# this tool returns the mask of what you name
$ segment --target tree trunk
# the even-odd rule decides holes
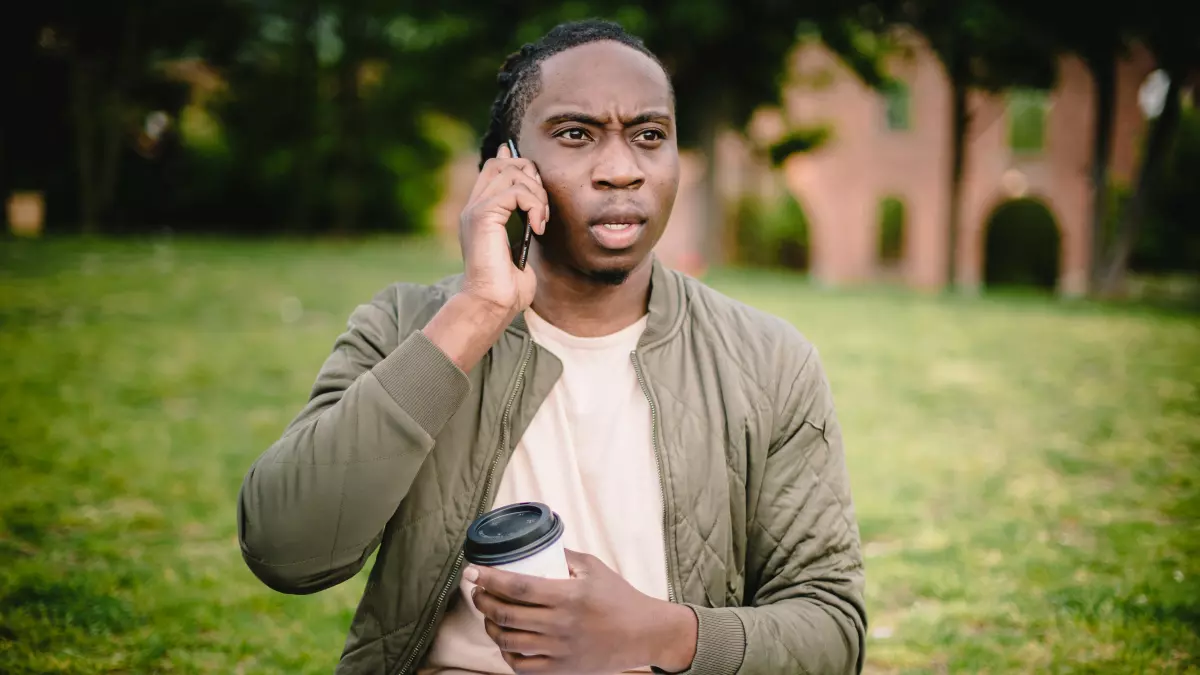
[[[121,51],[113,68],[114,74],[111,82],[106,83],[101,76],[102,69],[90,58],[80,54],[72,55],[70,63],[70,101],[72,117],[75,125],[77,170],[79,175],[81,229],[86,236],[99,233],[102,219],[113,202],[120,166],[126,94],[135,78],[140,61],[138,55],[137,12],[131,9],[128,14],[121,41]]]
[[[1115,117],[1116,51],[1110,50],[1103,54],[1097,54],[1088,61],[1095,82],[1093,152],[1091,177],[1093,192],[1091,231],[1091,259],[1089,269],[1089,286],[1093,293],[1098,292],[1108,244],[1107,209],[1109,196],[1108,177],[1111,154],[1111,146]]]
[[[336,103],[339,143],[334,181],[336,209],[334,227],[336,234],[346,234],[354,230],[360,218],[363,190],[361,182],[366,129],[358,79],[366,45],[367,17],[359,2],[342,2],[343,9],[340,22],[343,51],[337,71],[338,82]]]
[[[700,211],[701,223],[701,251],[705,264],[710,267],[725,263],[724,247],[725,221],[724,204],[717,181],[717,139],[724,117],[719,94],[708,97],[708,103],[702,112],[700,148],[704,158],[704,172],[700,185],[702,204]]]
[[[136,7],[131,7],[127,12],[125,27],[110,93],[106,97],[108,105],[104,107],[105,113],[101,119],[102,125],[99,131],[100,154],[97,158],[98,206],[100,215],[107,214],[114,202],[116,186],[119,177],[123,147],[122,140],[126,132],[126,103],[128,93],[132,87],[139,67],[139,14]]]
[[[1111,256],[1105,268],[1100,289],[1101,296],[1112,297],[1123,292],[1129,261],[1137,235],[1146,216],[1147,204],[1150,194],[1157,182],[1171,142],[1179,126],[1181,114],[1180,95],[1182,73],[1169,71],[1170,82],[1162,112],[1151,125],[1143,158],[1139,170],[1134,193],[1121,218]]]
[[[951,155],[951,165],[949,207],[947,218],[947,278],[947,288],[951,291],[959,290],[957,256],[958,256],[963,175],[964,175],[967,131],[969,122],[967,75],[967,61],[965,55],[956,55],[949,70],[952,100]]]
[[[84,235],[96,234],[99,223],[98,182],[96,178],[97,165],[96,158],[96,116],[99,112],[94,92],[96,85],[91,66],[77,56],[70,63],[70,93],[72,117],[75,128],[75,138],[77,169],[79,185],[80,225]]]
[[[294,143],[296,149],[290,222],[291,227],[301,231],[311,227],[319,193],[318,182],[319,174],[316,142],[319,135],[316,122],[319,104],[318,95],[318,62],[316,40],[316,25],[319,18],[319,3],[315,0],[305,0],[298,4],[295,20],[295,68],[292,93],[297,119],[295,130]]]

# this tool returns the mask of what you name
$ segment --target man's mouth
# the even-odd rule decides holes
[[[591,226],[589,230],[594,240],[603,248],[610,250],[623,250],[632,246],[640,237],[644,227],[642,223],[622,222],[615,223],[602,223]]]
[[[634,245],[642,235],[646,219],[644,215],[631,210],[623,213],[615,211],[603,214],[593,222],[589,229],[593,239],[603,248],[610,250],[624,250]]]

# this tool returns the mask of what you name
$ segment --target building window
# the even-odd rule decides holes
[[[1007,108],[1009,129],[1009,143],[1012,151],[1024,153],[1035,153],[1044,150],[1046,121],[1048,108],[1048,95],[1044,90],[1024,89],[1009,91]]]
[[[895,197],[886,197],[879,202],[879,258],[881,262],[886,264],[898,262],[903,259],[906,215],[904,202]]]
[[[883,94],[885,102],[886,121],[888,130],[897,131],[902,131],[910,129],[910,117],[911,99],[909,87],[903,81],[895,80],[884,88]]]

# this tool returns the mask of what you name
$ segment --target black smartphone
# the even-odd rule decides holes
[[[528,257],[532,234],[532,229],[529,222],[528,212],[518,209],[518,211],[523,227],[522,238],[518,246],[513,246],[514,260],[514,264],[521,270],[525,269]],[[508,139],[507,145],[513,158],[520,158],[515,142],[512,139]]]

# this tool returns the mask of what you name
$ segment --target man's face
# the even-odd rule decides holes
[[[550,57],[540,64],[540,91],[527,106],[519,135],[520,152],[537,166],[550,199],[551,220],[539,241],[542,257],[552,265],[606,283],[618,283],[647,258],[665,229],[679,185],[679,162],[672,95],[667,76],[656,62],[636,50],[611,40],[578,46]]]

